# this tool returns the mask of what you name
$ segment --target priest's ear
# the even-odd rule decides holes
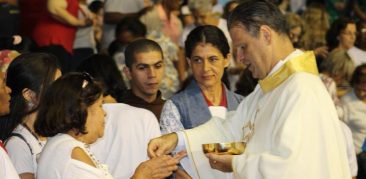
[[[272,31],[273,31],[270,27],[266,25],[262,25],[260,28],[261,37],[262,37],[267,45],[271,44],[272,40]]]

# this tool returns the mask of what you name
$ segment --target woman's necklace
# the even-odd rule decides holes
[[[89,156],[95,165],[96,167],[97,168],[103,171],[103,172],[105,176],[109,175],[108,168],[107,169],[106,165],[101,164],[99,161],[99,160],[96,159],[94,155],[90,150],[90,145],[85,143],[84,142],[84,147],[86,152]]]
[[[24,123],[20,124],[28,131],[31,133],[31,134],[36,140],[41,148],[43,147],[43,144],[42,143],[35,133]]]

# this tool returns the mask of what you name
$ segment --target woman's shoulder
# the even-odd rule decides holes
[[[55,136],[48,139],[48,141],[45,147],[46,150],[51,150],[55,152],[58,151],[69,151],[71,154],[71,150],[76,147],[83,147],[83,143],[77,140],[66,134],[59,134]]]

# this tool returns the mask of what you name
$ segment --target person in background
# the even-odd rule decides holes
[[[355,67],[359,66],[361,64],[366,63],[366,58],[364,58],[366,55],[366,51],[362,51],[362,50],[354,46],[356,41],[357,33],[356,23],[353,20],[345,18],[339,18],[333,22],[328,32],[327,33],[327,43],[329,47],[330,51],[335,50],[345,50],[351,58],[355,65]]]
[[[77,71],[82,72],[87,72],[102,84],[103,90],[104,103],[123,103],[122,98],[127,89],[122,78],[121,74],[116,65],[115,61],[110,56],[106,55],[99,54],[95,54],[86,59],[81,63],[77,69]]]
[[[104,12],[104,20],[102,40],[101,47],[102,51],[108,48],[111,42],[113,41],[115,32],[116,26],[121,20],[127,17],[133,16],[136,17],[142,14],[151,8],[153,4],[151,0],[107,0],[109,1],[105,1]]]
[[[96,46],[98,51],[100,51],[102,34],[103,33],[102,26],[103,28],[104,10],[104,2],[99,0],[94,0],[89,4],[88,8],[92,13],[94,24],[93,31],[94,29],[94,38],[96,42]]]
[[[159,90],[163,78],[165,67],[163,52],[160,46],[154,41],[146,39],[142,39],[134,41],[128,45],[125,51],[125,57],[126,67],[123,69],[129,79],[131,87],[125,94],[122,99],[123,102],[132,106],[143,108],[152,111],[158,120],[160,117],[161,111],[163,106],[165,102],[162,98],[161,92]]]
[[[349,91],[346,95],[341,98],[342,103],[345,105],[348,111],[348,117],[344,121],[349,127],[351,129],[354,142],[355,149],[359,163],[359,174],[361,178],[365,176],[364,166],[360,165],[365,163],[360,162],[361,157],[362,147],[366,137],[365,128],[366,130],[366,125],[364,116],[366,115],[366,64],[362,64],[356,68],[352,76],[351,81],[352,90]]]
[[[83,27],[78,27],[76,32],[75,39],[73,43],[73,50],[72,59],[73,63],[71,63],[70,70],[71,71],[75,71],[76,69],[82,61],[89,57],[97,52],[96,46],[96,42],[94,34],[94,29],[96,21],[95,16],[88,8],[86,0],[78,0],[79,2],[78,18],[81,19],[91,19],[92,21],[92,25]]]
[[[125,68],[125,56],[124,52],[127,46],[127,45],[136,40],[139,39],[145,38],[147,33],[146,26],[136,17],[126,17],[117,24],[115,34],[115,39],[110,45],[108,49],[108,52],[110,56],[112,56],[116,63],[118,68],[121,72],[124,81],[127,88],[129,89],[130,87],[129,79],[127,77],[125,73],[123,73],[123,69]]]
[[[147,34],[150,35],[148,34],[160,33],[169,38],[176,44],[178,44],[179,37],[181,36],[182,32],[182,24],[175,13],[179,11],[180,5],[180,1],[178,0],[159,0],[153,7],[152,9],[148,11],[140,17],[141,22],[145,24],[147,29]]]
[[[336,93],[338,97],[342,97],[345,94],[350,90],[350,81],[355,69],[355,65],[350,57],[346,52],[345,50],[335,50],[330,53],[325,61],[324,60],[321,66],[323,76],[324,75],[328,76],[332,78],[336,84],[337,89],[337,93]]]
[[[2,123],[0,132],[2,140],[6,141],[5,146],[14,165],[21,179],[27,179],[36,178],[37,164],[37,160],[46,142],[46,138],[35,133],[34,130],[33,125],[36,118],[40,101],[40,97],[50,84],[61,75],[61,71],[57,65],[57,61],[56,57],[50,54],[38,53],[30,53],[26,54],[23,54],[14,59],[8,68],[6,82],[12,91],[11,95],[10,114],[0,122]]]
[[[53,54],[58,57],[63,72],[67,72],[74,66],[74,62],[72,61],[71,56],[73,53],[73,44],[75,39],[76,31],[78,27],[84,27],[92,25],[92,20],[88,18],[79,19],[78,16],[79,5],[78,0],[42,0],[41,5],[39,5],[44,7],[41,11],[42,14],[40,18],[33,31],[32,37],[38,45],[42,50],[40,51],[47,52]]]
[[[300,45],[301,38],[304,32],[304,23],[300,16],[296,14],[292,13],[288,13],[285,15],[286,19],[286,20],[289,26],[289,36],[295,48],[301,48]]]
[[[327,57],[329,50],[327,46],[326,35],[327,30],[328,32],[329,26],[329,17],[323,5],[315,3],[309,5],[303,13],[302,17],[304,21],[304,32],[300,42],[300,48],[308,51],[313,50],[317,58],[317,63],[318,65]]]
[[[4,62],[4,58],[0,58],[0,118],[6,115],[10,112],[10,97],[11,89],[6,85],[5,74],[6,69],[3,65],[8,63]],[[0,174],[0,178],[5,179],[19,179],[19,176],[16,171],[10,159],[7,154],[6,150],[3,144],[2,140],[0,140],[0,169],[1,167]]]
[[[363,51],[366,51],[366,21],[359,21],[357,24],[357,28],[358,36],[356,40],[356,44],[355,45],[360,49]]]

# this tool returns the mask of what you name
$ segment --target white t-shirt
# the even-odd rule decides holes
[[[15,133],[19,134],[24,137],[24,138],[27,142],[16,136],[13,136],[7,140],[6,144],[6,148],[9,156],[18,174],[27,173],[31,173],[35,174],[37,170],[37,159],[39,156],[45,143],[45,140],[44,142],[40,142],[25,128],[21,125],[19,125],[14,129],[13,133]],[[27,144],[28,142],[29,146]]]
[[[129,178],[133,175],[135,170],[140,163],[149,159],[147,153],[148,142],[153,138],[160,136],[160,130],[158,122],[153,113],[145,109],[133,107],[129,105],[120,103],[116,103],[114,104],[104,104],[103,107],[107,115],[104,136],[92,145],[91,146],[91,150],[101,162],[107,164],[113,177],[117,179],[124,179]]]
[[[348,113],[348,115],[344,120],[344,121],[351,130],[352,132],[353,140],[356,153],[357,154],[361,153],[362,151],[362,146],[365,140],[366,136],[366,122],[365,118],[366,114],[366,104],[360,100],[358,98],[355,94],[353,90],[352,91],[348,93],[340,99],[346,108]]]
[[[98,168],[89,165],[85,163],[71,158],[72,150],[77,147],[81,148],[88,154],[90,158],[93,158],[91,153],[85,148],[85,144],[81,142],[66,134],[59,134],[55,136],[50,138],[49,139],[41,155],[37,172],[37,179],[71,179],[75,178],[86,179],[111,179],[113,178],[108,171],[107,167],[101,163],[99,168],[99,166],[95,161],[95,164]]]
[[[0,147],[0,178],[3,179],[18,179],[19,177],[13,165],[12,164],[10,159],[4,150]]]

